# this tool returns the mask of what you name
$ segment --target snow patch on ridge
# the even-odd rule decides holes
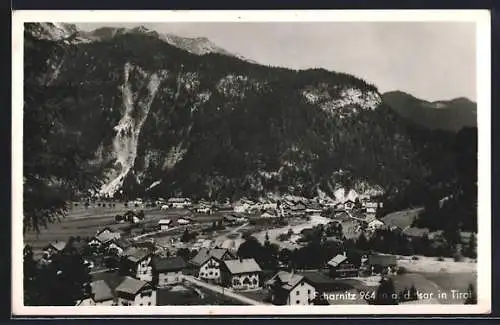
[[[116,135],[113,142],[113,151],[112,153],[116,160],[116,164],[119,168],[118,174],[112,177],[111,181],[103,186],[100,191],[101,194],[112,196],[123,184],[124,178],[133,168],[137,154],[138,139],[143,125],[149,113],[150,108],[158,90],[160,83],[167,77],[167,72],[162,70],[156,73],[149,74],[140,68],[127,62],[124,67],[124,82],[121,89],[123,97],[124,114],[118,123],[114,128]],[[143,98],[138,98],[138,92],[133,92],[129,78],[132,71],[136,72],[138,76],[148,82],[146,87],[148,94]]]

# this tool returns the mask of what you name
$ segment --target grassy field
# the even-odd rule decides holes
[[[454,298],[452,290],[455,290],[459,292],[466,292],[469,284],[476,284],[477,279],[475,273],[452,273],[454,274],[439,272],[432,273],[428,272],[426,273],[411,273],[393,276],[395,286],[397,290],[401,290],[405,288],[410,288],[413,284],[418,292],[423,295],[422,298],[430,298],[437,299],[440,304],[463,304],[465,299],[460,299],[456,294]]]
[[[92,237],[100,229],[107,227],[120,230],[129,226],[129,223],[115,223],[115,215],[122,214],[129,210],[138,210],[136,209],[127,209],[121,204],[116,204],[116,207],[95,207],[85,208],[81,206],[74,207],[68,212],[67,216],[63,218],[58,222],[48,225],[47,229],[41,229],[39,233],[33,232],[27,232],[24,236],[25,243],[31,245],[36,253],[40,253],[41,249],[45,246],[54,241],[60,240],[62,241],[67,240],[69,236]],[[212,215],[194,214],[187,210],[178,209],[161,210],[157,208],[155,209],[144,209],[145,213],[145,219],[138,224],[138,227],[146,227],[148,228],[156,226],[158,221],[166,218],[175,220],[183,216],[189,216],[199,223],[210,223],[216,220],[220,220],[224,217],[224,213],[216,213]]]
[[[400,229],[404,229],[411,226],[414,220],[423,210],[423,208],[415,208],[417,209],[406,210],[390,213],[380,219],[387,225],[399,227]]]
[[[453,296],[452,290],[456,290],[460,292],[466,292],[468,288],[469,284],[473,284],[477,290],[477,274],[473,272],[470,273],[455,273],[451,274],[441,273],[421,273],[422,276],[428,280],[436,284],[440,289],[440,291],[446,293],[446,298],[444,297],[438,299],[441,304],[462,304],[463,300]]]

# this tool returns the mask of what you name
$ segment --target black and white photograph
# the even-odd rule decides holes
[[[350,314],[425,313],[434,314],[487,313],[491,308],[490,105],[489,12],[476,10],[434,11],[329,11],[124,12],[20,11],[13,13],[13,209],[12,222],[13,314],[18,315],[101,315]]]

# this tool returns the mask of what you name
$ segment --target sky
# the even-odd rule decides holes
[[[470,22],[219,22],[195,23],[191,22],[174,23],[99,23],[77,23],[77,27],[88,31],[102,26],[131,27],[142,25],[162,33],[170,33],[185,37],[206,37],[215,44],[229,51],[266,65],[287,67],[295,69],[319,68],[352,74],[376,85],[380,92],[399,90],[407,92],[416,97],[430,101],[445,100],[460,97],[476,100],[476,25]]]

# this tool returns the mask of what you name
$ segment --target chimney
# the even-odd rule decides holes
[[[346,257],[347,255],[346,256],[346,251],[343,251],[343,256]]]

